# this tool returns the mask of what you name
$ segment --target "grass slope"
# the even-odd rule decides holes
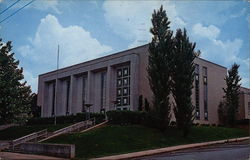
[[[238,137],[247,136],[248,134],[246,131],[238,129],[231,128],[213,127],[204,127],[206,126],[193,127],[190,134],[188,138],[184,138],[181,136],[181,132],[175,129],[171,129],[165,133],[163,133],[155,129],[143,127],[144,126],[125,126],[112,125],[94,130],[84,133],[66,134],[47,141],[45,143],[53,143],[76,144],[76,158],[86,158],[97,157],[116,154],[125,153],[163,147],[184,144],[217,140]]]
[[[48,129],[48,132],[51,132],[65,127],[71,124],[61,124],[53,125],[55,124],[51,124],[49,125],[38,125],[22,126],[18,126],[5,129],[0,131],[0,140],[13,140],[31,133],[39,131],[44,129]]]

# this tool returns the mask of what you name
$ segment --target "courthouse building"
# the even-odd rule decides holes
[[[148,45],[145,45],[138,47],[110,55],[74,65],[54,71],[39,75],[38,94],[38,105],[42,107],[42,117],[48,117],[56,115],[66,115],[79,113],[85,111],[85,104],[91,104],[90,111],[95,112],[105,111],[118,109],[119,110],[131,110],[133,111],[138,109],[139,96],[141,95],[151,103],[152,98],[152,94],[147,76],[148,54],[149,56]],[[226,87],[224,78],[225,78],[228,70],[224,67],[219,65],[197,57],[194,61],[195,63],[195,76],[192,100],[195,107],[196,122],[201,123],[218,124],[218,116],[217,111],[218,105],[224,94],[222,87]],[[245,94],[241,94],[241,108],[240,113],[241,119],[249,118],[250,102],[249,89],[243,88]]]

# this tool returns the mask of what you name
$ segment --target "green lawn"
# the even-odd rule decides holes
[[[0,131],[0,140],[13,140],[31,133],[45,129],[48,129],[49,132],[51,132],[65,127],[71,124],[59,124],[55,125],[51,124],[49,125],[38,125],[22,126],[18,126],[5,129]]]
[[[184,138],[181,136],[181,132],[175,129],[172,129],[165,133],[161,133],[161,132],[155,129],[148,128],[141,126],[124,126],[112,125],[100,128],[84,133],[66,134],[47,141],[45,143],[53,143],[76,144],[76,158],[88,158],[97,157],[116,154],[138,151],[169,146],[192,143],[209,141],[218,140],[237,137],[248,136],[248,132],[243,130],[231,128],[215,127],[209,127],[201,126],[193,127],[190,134],[188,138]]]

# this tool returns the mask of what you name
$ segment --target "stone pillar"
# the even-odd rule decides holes
[[[73,113],[74,115],[76,108],[76,107],[74,99],[73,100],[74,94],[74,85],[75,79],[74,75],[71,75],[70,78],[70,86],[69,101],[69,115]]]
[[[60,82],[57,77],[55,84],[55,107],[54,111],[56,116],[60,115],[58,114],[59,112],[59,108],[58,108],[60,105],[60,95],[59,91],[60,93],[59,88],[59,84]]]
[[[130,109],[133,110],[137,110],[138,106],[139,89],[138,84],[139,86],[138,78],[139,80],[139,59],[137,54],[134,54],[131,59],[130,68],[130,75],[131,73],[130,78],[131,78],[130,83],[131,90],[130,93]]]
[[[107,80],[106,84],[107,82],[106,89],[106,101],[105,110],[107,111],[112,110],[112,101],[114,101],[114,98],[113,93],[112,95],[114,89],[113,88],[114,81],[113,72],[113,68],[110,66],[108,66],[107,69]]]
[[[93,104],[93,100],[92,102],[93,96],[92,98],[93,87],[92,86],[94,82],[93,83],[94,78],[93,80],[93,75],[92,71],[88,71],[87,82],[87,90],[86,94],[87,92],[86,99],[86,104]],[[91,111],[93,108],[93,106],[91,106]]]

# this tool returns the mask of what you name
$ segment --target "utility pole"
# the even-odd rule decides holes
[[[54,117],[54,124],[56,125],[57,124],[56,117],[57,105],[57,101],[58,97],[57,99],[58,92],[57,94],[58,90],[58,76],[59,62],[59,46],[58,44],[57,58],[57,63],[56,78],[56,83],[55,98],[55,107],[54,111],[55,109],[54,114],[55,112]]]

